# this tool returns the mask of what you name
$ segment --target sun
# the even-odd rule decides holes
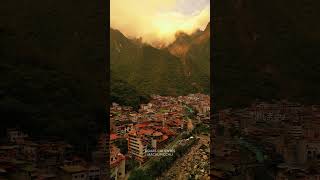
[[[156,20],[154,24],[156,28],[158,31],[158,35],[163,37],[167,36],[171,34],[174,34],[177,30],[177,26],[173,23],[169,21],[171,20],[158,20],[157,22]]]

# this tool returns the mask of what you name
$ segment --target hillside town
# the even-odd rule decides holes
[[[5,137],[1,138],[0,151],[0,179],[27,180],[33,179],[42,180],[54,180],[58,179],[75,180],[97,180],[112,179],[119,180],[128,178],[131,171],[137,168],[144,168],[149,167],[152,159],[156,159],[162,156],[156,156],[152,153],[146,151],[164,149],[163,154],[172,155],[179,146],[188,145],[188,141],[195,137],[190,134],[200,124],[209,126],[210,99],[209,96],[201,94],[191,94],[187,96],[169,97],[154,95],[148,104],[141,104],[138,111],[134,111],[132,107],[120,106],[114,102],[110,108],[110,116],[111,134],[102,133],[98,138],[96,146],[93,151],[86,154],[80,154],[74,146],[57,137],[31,137],[20,128],[8,128]],[[203,141],[206,146],[201,146],[207,150],[203,156],[208,160],[209,152],[209,132]],[[208,162],[206,162],[207,168],[202,170],[202,174],[209,174]],[[109,157],[111,161],[107,161]]]
[[[97,151],[91,152],[92,157],[86,158],[81,157],[73,146],[56,137],[47,137],[37,138],[31,137],[20,129],[13,128],[11,129],[7,129],[7,137],[2,140],[0,147],[0,179],[24,180],[56,180],[60,179],[73,180],[101,180],[108,179],[108,170],[106,164],[106,155],[105,150],[106,146],[102,146],[99,144],[100,147],[96,147]]]
[[[289,179],[320,179],[320,134],[319,130],[320,124],[320,107],[316,105],[307,106],[282,100],[269,103],[257,101],[247,108],[237,109],[226,109],[214,114],[214,139],[213,143],[214,149],[213,153],[214,161],[211,173],[214,179],[230,179],[238,177],[249,179],[255,179],[258,174],[266,179],[286,180]]]
[[[125,169],[130,161],[137,162],[132,169],[142,168],[143,169],[149,166],[151,159],[157,159],[161,158],[150,155],[147,150],[154,152],[162,152],[166,151],[168,154],[173,153],[175,149],[195,137],[186,135],[193,131],[199,124],[209,126],[210,117],[210,97],[202,94],[191,94],[189,95],[176,97],[153,95],[148,104],[141,104],[138,111],[134,111],[132,107],[121,106],[115,103],[112,104],[110,111],[110,118],[111,132],[110,137],[111,179],[126,179],[131,170]],[[206,171],[208,179],[209,169],[209,132],[206,137],[205,146],[207,154],[204,163],[208,164],[206,170],[202,169],[203,173]],[[187,138],[182,138],[185,134]],[[125,142],[119,145],[121,141]]]

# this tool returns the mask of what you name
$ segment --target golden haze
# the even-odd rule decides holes
[[[200,28],[204,28],[208,24],[210,17],[210,6],[206,7],[200,11],[190,15],[186,15],[177,11],[172,10],[175,6],[177,0],[111,0],[110,3],[111,10],[110,15],[111,27],[119,30],[125,35],[130,38],[137,38],[142,37],[143,42],[151,44],[155,46],[160,45],[167,45],[175,40],[175,33],[178,31],[183,31],[188,34],[191,34]]]

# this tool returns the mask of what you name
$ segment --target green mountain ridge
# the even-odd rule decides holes
[[[209,31],[198,32],[198,36],[186,35],[182,38],[187,38],[191,42],[198,42],[190,45],[191,47],[186,54],[187,59],[187,63],[180,57],[173,54],[170,50],[170,46],[162,49],[158,49],[146,44],[141,43],[141,40],[131,39],[126,38],[120,31],[110,28],[110,49],[111,81],[114,77],[125,82],[130,86],[136,89],[137,92],[148,95],[155,94],[175,96],[198,92],[209,93],[210,73],[210,64],[209,60],[210,52],[210,36],[203,37],[203,35]],[[178,38],[177,41],[184,40]],[[118,92],[110,92],[114,94]],[[189,43],[187,41],[183,43]]]
[[[140,104],[145,103],[146,103],[150,100],[150,96],[147,95],[147,94],[139,92],[134,87],[130,85],[125,81],[121,80],[116,77],[113,77],[110,82],[111,86],[110,94],[111,102],[116,102],[122,105],[129,106],[130,106],[136,109],[137,110],[138,109]]]

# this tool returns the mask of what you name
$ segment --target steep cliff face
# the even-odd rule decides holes
[[[126,37],[118,30],[110,29],[110,49],[111,78],[117,77],[132,86],[139,92],[145,94],[180,95],[197,92],[209,93],[209,81],[210,64],[209,60],[210,56],[210,36],[209,25],[206,30],[197,32],[191,35],[186,34],[181,32],[177,34],[177,40],[168,47],[158,49],[146,44],[141,43],[141,40],[137,39],[129,39]]]
[[[320,86],[311,82],[320,80],[320,76],[319,72],[320,66],[319,60],[320,56],[319,52],[320,38],[320,25],[316,23],[320,15],[316,8],[320,6],[320,2],[315,0],[299,1],[288,1],[290,0],[279,1],[273,0],[269,1],[235,0],[226,2],[215,2],[213,28],[214,39],[213,70],[214,92],[217,98],[217,103],[218,107],[235,106],[247,104],[256,98],[270,100],[273,98],[284,98],[311,103],[315,103],[320,101],[315,92],[320,90]]]
[[[170,53],[180,58],[184,66],[184,72],[185,76],[187,76],[189,80],[193,85],[198,87],[202,92],[209,93],[210,89],[209,90],[210,84],[210,21],[203,32],[199,30],[194,33],[190,35],[183,33],[176,33],[176,39],[173,43],[169,45],[167,49],[168,49]]]
[[[180,60],[165,49],[158,49],[146,44],[138,44],[138,42],[127,38],[119,31],[112,29],[110,31],[110,52],[111,78],[117,77],[121,80],[125,81],[139,92],[148,94],[175,95],[180,95],[195,92],[195,88],[191,86],[188,80],[183,73],[183,66]]]

